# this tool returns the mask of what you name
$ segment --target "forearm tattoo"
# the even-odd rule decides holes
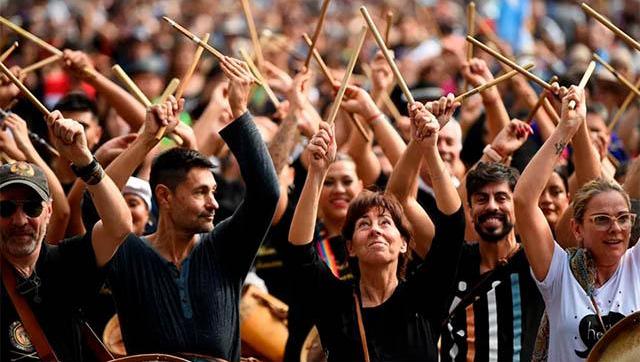
[[[556,155],[558,155],[562,153],[564,149],[567,145],[567,142],[561,141],[554,144],[555,152]]]

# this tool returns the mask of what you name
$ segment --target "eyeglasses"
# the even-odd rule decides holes
[[[23,211],[29,218],[35,218],[41,215],[43,209],[43,205],[42,201],[30,200],[4,200],[0,202],[0,217],[4,218],[8,218],[14,215],[20,205]]]
[[[588,218],[595,226],[596,230],[601,231],[608,231],[612,226],[614,221],[620,228],[625,231],[629,230],[633,226],[636,219],[636,214],[630,213],[625,213],[618,216],[612,216],[605,214],[601,214],[593,215]]]

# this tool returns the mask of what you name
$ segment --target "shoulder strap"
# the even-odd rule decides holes
[[[370,360],[367,343],[366,334],[363,322],[361,311],[360,301],[357,294],[356,290],[354,290],[353,293],[355,308],[357,320],[358,327],[361,340],[362,349],[363,349],[364,362],[370,362]]]
[[[12,267],[10,267],[8,262],[3,257],[0,261],[2,272],[2,281],[7,292],[19,316],[30,339],[33,344],[40,359],[46,362],[58,362],[59,360],[50,345],[34,314],[24,297],[17,293],[15,275]]]

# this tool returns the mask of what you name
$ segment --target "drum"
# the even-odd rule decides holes
[[[300,358],[300,362],[326,362],[327,360],[326,356],[322,347],[318,331],[316,326],[314,326],[309,333],[306,338],[302,347]]]
[[[174,356],[162,354],[143,354],[141,355],[136,355],[123,357],[115,359],[108,362],[190,362],[189,360]]]
[[[286,323],[288,310],[288,306],[278,299],[264,292],[252,285],[249,285],[244,289],[240,304],[240,332],[243,348],[243,355],[251,355],[267,361],[278,362],[283,360],[286,342],[288,337],[288,331]]]
[[[587,362],[604,362],[608,361],[623,362],[631,362],[640,361],[640,312],[636,312],[621,320],[609,329],[595,345],[587,358]]]
[[[103,333],[102,339],[104,344],[109,351],[116,357],[123,357],[127,355],[127,354],[122,337],[119,320],[116,313],[108,322],[105,327]]]

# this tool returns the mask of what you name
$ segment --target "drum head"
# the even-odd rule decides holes
[[[621,320],[608,330],[593,348],[588,357],[586,362],[605,362],[609,361],[622,362],[631,362],[640,361],[640,312],[636,312],[628,316]]]

